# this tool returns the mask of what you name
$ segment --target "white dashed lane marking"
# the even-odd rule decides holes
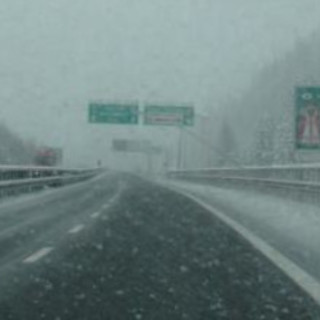
[[[91,218],[95,219],[100,217],[101,213],[102,212],[96,212],[92,214],[91,213]]]
[[[84,229],[84,225],[82,224],[78,224],[80,225],[77,225],[69,230],[68,233],[70,234],[74,234],[79,232]]]
[[[53,249],[53,247],[45,247],[41,249],[28,257],[24,260],[23,261],[23,262],[28,264],[33,263],[41,259],[50,253]]]

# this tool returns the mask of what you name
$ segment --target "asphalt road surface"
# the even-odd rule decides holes
[[[309,193],[297,195],[295,200],[291,199],[294,195],[284,190],[278,193],[278,189],[268,190],[261,188],[254,191],[252,185],[250,188],[241,186],[227,187],[175,181],[170,183],[179,190],[195,196],[195,197],[211,207],[216,211],[220,211],[252,232],[258,237],[289,259],[320,283],[320,252],[319,247],[320,241],[319,198],[315,204],[309,199],[305,202],[302,198]],[[316,193],[312,196],[318,196]],[[320,291],[318,295],[320,298]]]
[[[117,174],[100,177],[88,182],[4,203],[0,207],[0,319],[25,320],[47,319],[52,320],[87,320],[96,319],[117,320],[188,319],[192,320],[221,319],[242,320],[277,319],[300,320],[309,319],[320,320],[320,308],[284,274],[242,238],[211,214],[191,200],[165,188],[129,175]]]

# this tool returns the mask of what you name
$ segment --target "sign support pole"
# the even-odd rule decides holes
[[[181,168],[182,162],[182,139],[183,131],[182,126],[179,126],[179,136],[178,147],[177,164],[177,169],[179,170],[183,168]]]

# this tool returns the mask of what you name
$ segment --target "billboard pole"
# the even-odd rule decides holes
[[[178,147],[177,162],[177,169],[179,170],[183,168],[181,168],[182,162],[182,137],[183,133],[182,126],[180,126],[178,127],[179,133]]]

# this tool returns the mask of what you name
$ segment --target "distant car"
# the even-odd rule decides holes
[[[36,155],[34,160],[34,164],[40,166],[56,166],[61,164],[61,162],[62,154],[61,149],[55,148],[44,147],[39,150],[38,151]]]

